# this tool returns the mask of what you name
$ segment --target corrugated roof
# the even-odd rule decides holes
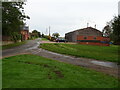
[[[66,33],[66,34],[71,33],[82,30],[91,29],[99,32],[102,33],[101,31],[95,28],[91,27],[86,27],[88,28],[84,28],[76,30]]]

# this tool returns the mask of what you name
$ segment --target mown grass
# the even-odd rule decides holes
[[[49,40],[45,38],[41,38],[42,41],[49,41]]]
[[[40,47],[44,49],[59,53],[63,54],[70,55],[78,57],[82,57],[94,59],[101,60],[116,62],[118,62],[118,47],[120,46],[111,45],[113,46],[96,46],[88,45],[72,44],[68,44],[58,43],[52,44],[44,43],[46,44],[41,44]]]
[[[4,58],[2,64],[3,62],[2,69],[2,78],[3,82],[2,84],[3,88],[117,88],[118,86],[118,80],[114,77],[98,72],[84,68],[77,66],[76,66],[69,64],[64,63],[49,59],[34,55],[16,55],[18,56],[7,57],[9,58]]]
[[[2,47],[2,50],[7,49],[18,46],[22,45],[26,43],[26,41],[22,41],[24,42],[19,42],[11,44],[5,45],[0,46],[1,49]]]

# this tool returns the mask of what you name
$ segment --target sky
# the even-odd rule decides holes
[[[87,23],[89,23],[89,26],[94,27],[96,23],[96,28],[101,31],[103,31],[102,30],[106,24],[106,22],[110,21],[116,15],[118,15],[118,1],[120,1],[120,0],[27,0],[25,7],[24,5],[25,14],[29,16],[30,16],[30,20],[27,20],[26,23],[29,27],[31,33],[32,30],[36,30],[40,31],[40,32],[48,35],[48,29],[50,25],[50,28],[51,36],[53,32],[54,33],[58,32],[62,38],[63,37],[64,37],[66,32],[67,34],[68,32],[87,27]]]
[[[118,15],[120,15],[120,0],[118,3]]]

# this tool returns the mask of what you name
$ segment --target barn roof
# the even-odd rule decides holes
[[[89,29],[94,30],[98,32],[103,33],[101,31],[95,28],[91,27],[87,27],[87,28],[78,29],[67,33],[65,34],[72,33],[78,31],[85,30]]]

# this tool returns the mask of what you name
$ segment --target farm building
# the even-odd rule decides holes
[[[30,36],[29,31],[29,27],[27,26],[23,26],[25,27],[22,27],[20,32],[22,35],[22,40],[28,40]]]
[[[88,28],[79,29],[65,34],[65,39],[69,42],[76,42],[82,44],[96,45],[109,46],[109,41],[110,39],[106,37],[103,37],[103,33],[100,31],[96,29],[91,27],[86,27]]]

